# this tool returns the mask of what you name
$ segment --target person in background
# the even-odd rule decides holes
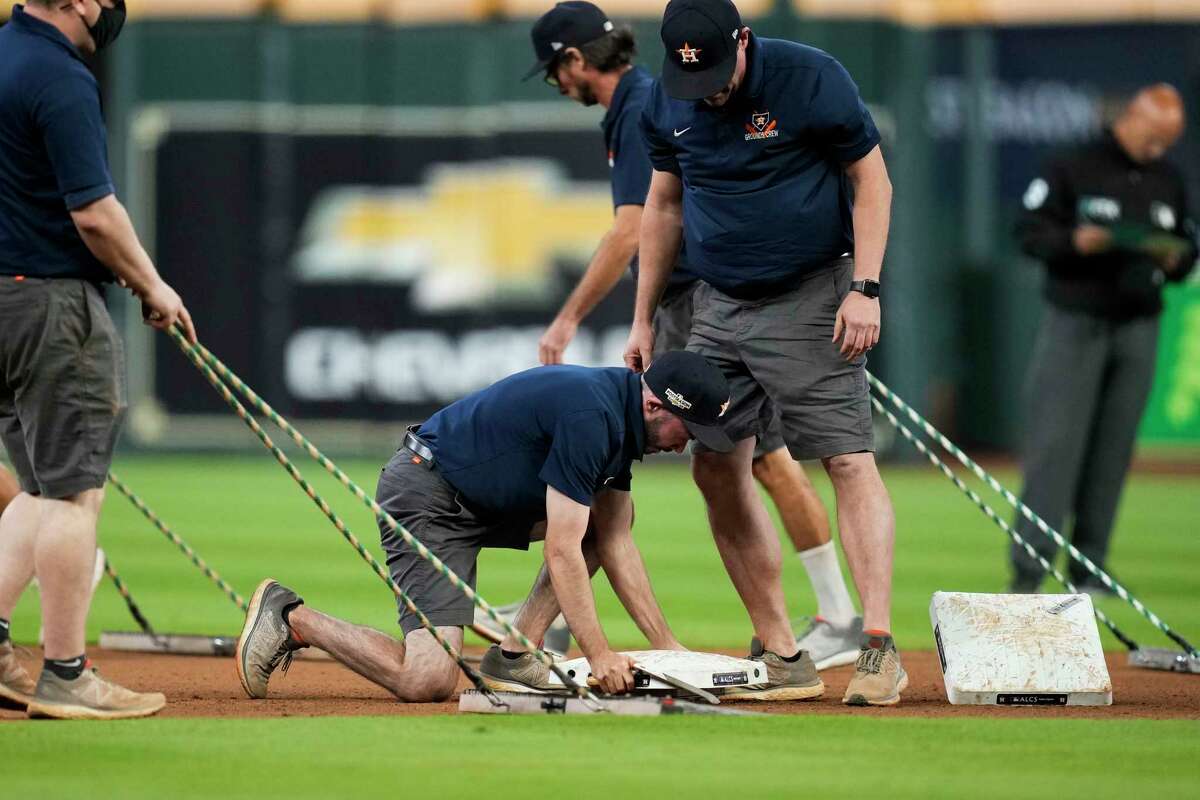
[[[1181,94],[1168,84],[1157,84],[1140,90],[1100,140],[1052,159],[1028,187],[1016,232],[1023,250],[1046,266],[1045,308],[1027,377],[1027,413],[1023,447],[1024,503],[1058,531],[1071,519],[1069,539],[1083,554],[1105,569],[1116,511],[1134,448],[1136,432],[1153,383],[1163,286],[1187,277],[1197,258],[1196,227],[1189,214],[1181,172],[1162,158],[1184,132],[1185,116]],[[1015,545],[1011,547],[1012,592],[1037,592],[1045,574],[1039,562]],[[1026,519],[1018,516],[1016,530],[1048,560],[1053,561],[1058,546]],[[1068,574],[1079,590],[1104,594],[1103,584],[1072,559]]]

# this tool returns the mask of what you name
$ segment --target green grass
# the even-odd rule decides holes
[[[6,765],[4,787],[11,797],[256,798],[403,797],[407,798],[506,797],[822,797],[1073,798],[1184,797],[1192,783],[1200,724],[1191,722],[857,718],[825,716],[746,719],[680,717],[651,719],[438,717],[256,720],[153,720],[137,723],[5,725],[0,730]]]
[[[466,717],[222,720],[158,720],[108,724],[0,724],[4,797],[205,797],[461,796],[469,792],[500,797],[533,795],[663,797],[691,794],[775,796],[803,794],[947,797],[1127,797],[1134,793],[1183,794],[1199,754],[1200,722],[970,719],[905,719],[873,714],[861,717],[599,719]],[[241,592],[269,574],[295,587],[312,604],[334,614],[395,631],[392,596],[285,474],[266,457],[125,458],[117,469],[132,487]],[[927,609],[934,590],[1001,591],[1007,578],[1001,533],[944,479],[926,468],[906,467],[885,472],[898,517],[894,630],[903,649],[931,648]],[[642,466],[635,478],[636,531],[660,600],[679,636],[692,647],[741,647],[750,635],[748,623],[712,545],[698,495],[681,465]],[[1200,500],[1196,479],[1135,475],[1125,495],[1111,566],[1153,609],[1192,638],[1200,638],[1196,567],[1200,562],[1200,540],[1193,536]],[[111,491],[101,523],[101,542],[158,630],[229,634],[240,628],[240,613],[119,495]],[[539,561],[536,554],[486,550],[480,564],[480,592],[494,603],[518,599],[527,588]],[[379,553],[377,531],[369,514],[314,467],[302,466],[374,553]],[[627,648],[643,642],[601,578],[595,583],[602,618],[613,642]],[[107,584],[98,592],[88,632],[134,628],[117,594]],[[813,602],[801,566],[786,547],[785,583],[792,612],[811,612]],[[1118,600],[1102,604],[1137,639],[1157,645],[1165,642]],[[36,592],[29,592],[13,618],[16,639],[30,641],[37,630]],[[349,461],[342,466],[372,492],[378,464]],[[817,486],[829,503],[828,481],[816,475]]]
[[[273,576],[294,587],[312,604],[334,614],[394,631],[395,610],[391,595],[287,475],[265,456],[261,458],[127,458],[116,466],[125,481],[239,591],[246,595],[264,576]],[[895,576],[894,631],[902,648],[932,648],[927,605],[934,590],[1002,591],[1006,582],[1006,546],[1003,534],[944,478],[925,467],[904,467],[884,472],[898,519]],[[664,610],[683,641],[693,647],[741,647],[750,637],[748,622],[712,544],[700,498],[681,464],[641,466],[635,478],[636,535]],[[1126,492],[1111,561],[1113,569],[1156,613],[1199,640],[1200,596],[1197,592],[1200,539],[1190,534],[1200,513],[1200,487],[1194,477],[1134,476]],[[101,521],[101,542],[154,626],[163,631],[226,634],[239,630],[241,616],[235,607],[122,497],[110,489]],[[488,550],[481,556],[479,590],[492,603],[508,602],[524,596],[539,563],[535,552]],[[377,530],[369,512],[314,465],[298,462],[373,553],[380,557]],[[644,643],[602,578],[595,582],[602,619],[613,643],[629,648]],[[107,584],[98,592],[88,631],[93,640],[104,629],[133,629],[120,597]],[[810,613],[815,607],[802,566],[785,542],[785,586],[792,614]],[[1166,644],[1129,606],[1115,599],[1101,603],[1136,639]],[[36,592],[29,592],[14,616],[14,638],[29,641],[37,632]],[[372,493],[379,465],[348,461],[343,467]],[[823,474],[814,474],[815,483],[832,509],[830,486]],[[998,510],[1004,501],[984,491]],[[1120,647],[1105,631],[1107,647]]]

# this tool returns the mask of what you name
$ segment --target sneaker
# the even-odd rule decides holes
[[[515,660],[505,656],[498,645],[492,645],[481,660],[480,672],[485,684],[494,691],[506,691],[528,693],[541,693],[563,688],[550,683],[550,669],[527,651]]]
[[[894,641],[890,635],[870,635],[864,633],[860,651],[855,666],[855,672],[850,681],[843,699],[844,704],[858,706],[890,706],[900,703],[900,693],[908,687],[908,677],[902,666]]]
[[[112,720],[145,717],[155,714],[166,705],[166,697],[160,693],[139,693],[124,688],[101,677],[88,661],[80,676],[73,680],[66,680],[47,669],[43,669],[34,694],[27,707],[27,715],[32,718]]]
[[[766,685],[759,688],[732,688],[722,695],[722,699],[776,701],[815,699],[823,695],[825,687],[809,654],[802,650],[795,661],[787,661],[777,654],[766,650],[758,638],[754,637],[751,642],[750,660],[762,662],[766,667],[768,679]]]
[[[236,646],[235,661],[238,676],[245,691],[250,698],[266,698],[268,682],[272,673],[282,663],[284,674],[289,668],[294,652],[307,646],[294,637],[283,616],[285,610],[304,603],[298,595],[272,579],[265,579],[257,588],[250,602],[245,623]]]
[[[5,641],[0,647],[0,698],[18,706],[24,710],[33,699],[36,688],[36,684],[18,660],[11,641]]]
[[[560,614],[547,630],[543,638],[542,649],[556,658],[563,659],[570,648],[571,635],[564,617]],[[493,620],[482,610],[476,607],[471,628],[477,635],[494,644],[498,644],[506,637],[506,632],[501,625]],[[515,624],[515,619],[524,602],[518,602],[502,606],[493,607],[496,613],[511,624]]]
[[[837,626],[819,616],[814,616],[806,629],[797,636],[797,646],[810,655],[818,671],[854,663],[858,656],[863,628],[863,620],[861,616],[855,616],[847,626]]]

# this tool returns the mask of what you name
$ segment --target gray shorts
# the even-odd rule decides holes
[[[104,485],[127,406],[123,348],[99,290],[90,282],[70,279],[0,278],[0,436],[24,492],[58,500]]]
[[[760,433],[765,406],[772,405],[780,417],[783,438],[792,456],[800,461],[874,450],[871,410],[865,373],[866,357],[847,362],[831,340],[837,311],[848,292],[853,273],[853,260],[847,257],[801,277],[793,289],[759,300],[738,300],[705,284],[697,291],[689,350],[700,353],[723,369],[732,389],[731,405],[725,416],[725,431],[735,442]]]
[[[691,333],[694,311],[694,297],[701,284],[697,282],[676,291],[668,290],[656,310],[653,323],[655,337],[653,354],[654,358],[666,351],[686,349]],[[769,402],[763,404],[754,459],[784,447],[780,421],[773,405]]]
[[[401,447],[382,471],[376,493],[376,501],[394,518],[473,589],[476,585],[478,554],[483,547],[528,550],[532,528],[541,519],[500,518],[468,508],[459,492],[425,462],[416,463],[412,451]],[[386,525],[380,521],[381,541],[391,576],[435,626],[467,626],[473,621],[474,603]],[[417,617],[397,598],[400,625],[405,635],[421,627]]]

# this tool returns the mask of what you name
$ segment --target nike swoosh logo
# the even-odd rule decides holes
[[[677,130],[679,129],[674,130],[674,136],[678,138],[690,130],[694,126],[690,126],[682,130]]]

